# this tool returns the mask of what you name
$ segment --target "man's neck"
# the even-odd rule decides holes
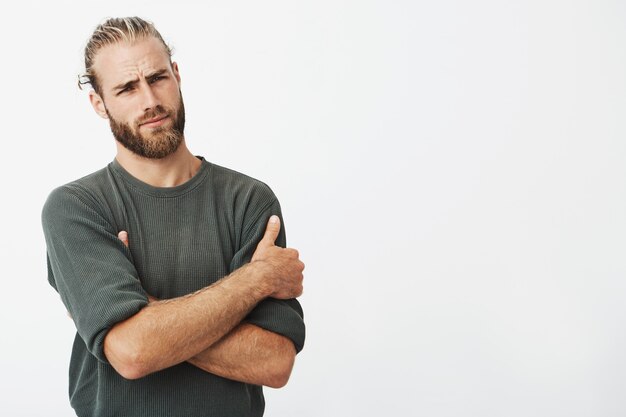
[[[117,143],[117,152],[116,159],[120,165],[134,177],[146,183],[155,187],[172,187],[183,184],[192,178],[197,172],[201,165],[201,161],[190,152],[183,141],[174,153],[162,159],[151,159],[138,156]]]

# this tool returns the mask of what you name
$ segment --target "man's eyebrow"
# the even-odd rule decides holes
[[[168,72],[168,69],[164,69],[166,68],[162,69],[161,69],[154,72],[145,76],[146,79],[148,79],[156,77],[161,76]]]
[[[114,87],[113,86],[113,91],[117,91],[122,90],[126,88],[131,87],[138,83],[139,81],[138,79],[134,79],[120,84]]]
[[[134,80],[127,81],[117,85],[117,86],[113,87],[113,91],[119,91],[129,87],[131,87],[135,85],[139,82],[139,79],[132,79]],[[161,76],[169,71],[165,68],[156,71],[150,74],[145,75],[145,79],[149,79],[160,76]]]

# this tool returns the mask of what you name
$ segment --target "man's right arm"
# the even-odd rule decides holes
[[[113,326],[104,338],[104,352],[110,364],[125,378],[135,379],[188,360],[213,345],[234,328],[260,301],[269,296],[281,299],[295,298],[302,293],[302,273],[304,266],[298,257],[297,251],[278,247],[273,244],[281,228],[276,216],[268,224],[265,235],[255,251],[255,261],[243,266],[216,283],[193,294],[173,299],[151,303],[129,318]]]

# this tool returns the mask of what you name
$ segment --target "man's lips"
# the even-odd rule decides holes
[[[141,123],[140,126],[144,126],[151,127],[158,126],[163,123],[163,121],[169,117],[168,115],[161,115],[156,117],[155,117]]]

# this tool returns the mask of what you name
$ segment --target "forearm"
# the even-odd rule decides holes
[[[242,323],[213,345],[188,360],[188,362],[208,372],[230,379],[242,382],[279,388],[287,383],[293,367],[296,353],[293,343],[286,337],[247,323]]]
[[[134,379],[185,361],[205,350],[219,340],[236,326],[251,310],[260,301],[268,295],[266,289],[259,285],[260,281],[257,277],[263,271],[256,265],[248,264],[211,286],[190,295],[174,299],[152,302],[135,315],[113,327],[108,333],[105,339],[104,350],[108,360],[115,369],[126,378]]]

